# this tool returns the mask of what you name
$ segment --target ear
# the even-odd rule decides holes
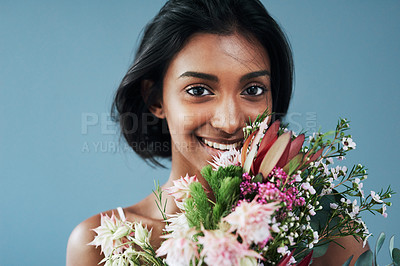
[[[166,118],[165,117],[162,101],[161,99],[154,102],[149,106],[149,108],[150,112],[158,118],[162,119]],[[150,80],[143,80],[141,83],[141,93],[145,103],[148,103],[149,98],[151,94],[151,89],[150,89],[154,84],[154,82]]]

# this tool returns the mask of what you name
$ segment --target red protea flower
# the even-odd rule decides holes
[[[267,121],[267,117],[263,122],[260,123],[259,129],[251,134],[245,141],[242,150],[241,158],[243,167],[246,172],[251,172],[253,175],[262,174],[265,180],[275,167],[282,168],[289,176],[297,170],[301,170],[309,163],[318,159],[321,155],[323,151],[323,148],[317,151],[312,150],[306,153],[302,153],[301,150],[306,135],[302,134],[293,139],[291,130],[278,136],[280,124],[279,120],[275,121],[268,129]]]

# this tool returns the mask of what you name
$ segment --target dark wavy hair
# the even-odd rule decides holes
[[[136,153],[152,165],[161,165],[155,157],[171,158],[171,139],[165,119],[158,119],[149,111],[149,107],[159,101],[162,97],[163,81],[164,75],[173,57],[180,51],[191,36],[196,33],[207,33],[223,35],[238,33],[258,41],[269,54],[271,65],[271,83],[274,118],[284,116],[287,111],[292,93],[293,65],[292,53],[287,39],[284,33],[259,0],[170,0],[164,5],[156,16],[147,24],[133,63],[124,77],[116,93],[111,112],[111,116],[115,121],[120,123],[121,133]],[[151,81],[150,86],[143,86],[147,81]],[[143,92],[144,87],[148,90]]]

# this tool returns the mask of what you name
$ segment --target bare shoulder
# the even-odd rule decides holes
[[[67,266],[92,265],[98,265],[102,258],[103,258],[100,253],[100,248],[87,244],[93,241],[96,234],[92,229],[100,226],[101,216],[99,213],[82,222],[74,228],[68,240],[66,264]]]
[[[98,214],[91,217],[77,225],[71,234],[68,241],[66,261],[66,266],[97,265],[104,257],[101,253],[101,249],[102,248],[87,244],[94,240],[96,233],[92,230],[100,226],[101,222],[101,214]],[[123,209],[125,215],[127,220],[133,222],[141,222],[150,229],[152,229],[152,237],[151,242],[154,247],[158,247],[161,242],[160,236],[165,225],[160,218],[158,219],[152,215],[154,212],[154,201],[146,200],[146,199],[132,206]],[[113,213],[118,217],[118,210],[110,210],[102,213],[103,214],[107,214],[110,218]]]
[[[355,262],[362,253],[369,249],[369,247],[367,244],[364,248],[362,240],[357,241],[353,236],[348,236],[340,238],[336,241],[338,244],[331,242],[325,255],[321,257],[314,259],[312,265],[322,265],[326,266],[335,265],[341,265],[349,259],[353,254],[353,258],[350,265],[354,265]]]

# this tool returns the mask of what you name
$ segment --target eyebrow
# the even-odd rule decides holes
[[[179,76],[179,78],[186,77],[193,77],[208,80],[218,82],[219,80],[217,76],[209,74],[199,72],[187,71],[189,72],[185,72]]]
[[[208,80],[212,81],[217,82],[219,81],[218,77],[214,75],[205,73],[191,71],[187,71],[180,75],[179,78],[186,77],[193,77]],[[263,70],[259,71],[253,72],[247,74],[242,77],[241,76],[240,82],[246,81],[246,80],[261,76],[266,76],[270,77],[271,76],[269,71],[267,70]]]
[[[240,79],[241,82],[246,81],[246,80],[262,76],[266,76],[270,77],[271,76],[269,71],[267,70],[262,70],[260,71],[252,72],[245,75]]]

